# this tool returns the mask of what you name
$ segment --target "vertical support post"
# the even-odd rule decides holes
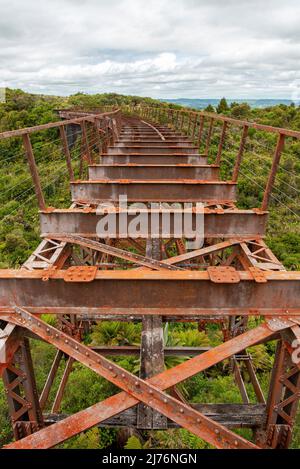
[[[64,152],[66,159],[68,171],[69,173],[70,181],[74,181],[74,174],[71,162],[71,157],[67,139],[65,130],[65,126],[61,126],[59,129]]]
[[[284,342],[279,341],[277,347],[272,375],[270,385],[269,395],[267,403],[267,413],[266,432],[259,437],[260,446],[271,448],[285,449],[289,447],[292,435],[292,430],[295,420],[299,400],[300,378],[300,371],[297,365],[293,363],[289,352],[286,347]]]
[[[188,127],[187,131],[187,135],[191,134],[190,133],[191,124],[192,114],[193,113],[189,112]]]
[[[23,143],[26,154],[27,159],[31,175],[34,184],[35,192],[37,197],[39,209],[41,210],[45,210],[46,206],[41,186],[38,172],[34,156],[30,138],[28,134],[24,134],[23,137]]]
[[[239,149],[235,163],[234,169],[233,171],[232,182],[237,182],[240,168],[246,142],[246,141],[248,134],[248,129],[249,129],[247,125],[246,124],[243,128],[242,136],[241,137]]]
[[[140,377],[144,379],[149,378],[158,373],[164,371],[164,352],[163,333],[162,316],[144,316],[142,322],[141,359]],[[145,429],[156,429],[167,428],[167,420],[165,416],[141,403],[138,407],[137,420],[137,427]],[[146,246],[146,256],[159,260],[161,259],[161,245],[159,239],[148,239]]]
[[[284,147],[285,141],[285,135],[283,134],[279,134],[275,151],[272,165],[268,180],[264,194],[264,196],[261,208],[263,211],[268,209],[269,202],[274,183],[280,160],[282,152]]]
[[[208,155],[212,135],[214,120],[214,118],[211,118],[210,121],[210,123],[207,138],[206,142],[205,155]]]
[[[18,440],[39,430],[44,426],[43,415],[39,403],[38,395],[29,344],[28,338],[24,338],[14,357],[13,362],[5,369],[2,376],[7,396],[9,411],[12,422],[15,439]]]
[[[181,119],[180,128],[180,132],[184,131],[183,130],[184,120],[184,112],[181,111]]]
[[[195,137],[196,130],[197,124],[198,114],[196,113],[195,112],[194,119],[192,134],[192,138],[194,141]]]
[[[95,126],[95,131],[96,137],[95,135],[96,140],[97,148],[98,146],[98,151],[99,155],[101,154],[102,150],[102,143],[100,133],[100,123],[98,118],[95,118],[94,124]]]
[[[223,121],[222,129],[219,143],[217,156],[216,159],[216,164],[220,164],[221,158],[222,153],[225,140],[226,133],[227,127],[227,122],[225,121]]]
[[[202,141],[203,130],[204,126],[204,117],[202,114],[200,117],[199,131],[198,134],[198,145],[199,149]]]
[[[178,130],[179,124],[179,119],[180,111],[177,111],[176,113],[175,128],[177,130]]]

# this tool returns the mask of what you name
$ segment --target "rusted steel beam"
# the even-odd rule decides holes
[[[140,139],[139,141],[135,140],[134,141],[122,140],[116,142],[112,149],[117,149],[125,147],[127,148],[136,147],[140,149],[145,150],[149,147],[152,149],[157,147],[162,148],[175,148],[180,147],[182,150],[184,153],[186,148],[193,148],[194,151],[198,151],[197,150],[193,143],[187,140],[181,140],[177,141],[173,139],[169,142],[164,141],[164,144],[162,144],[162,140],[154,140],[150,141],[148,140]]]
[[[125,143],[129,145],[145,145],[149,144],[151,146],[152,142],[154,144],[162,143],[160,137],[148,134],[127,134],[123,136],[120,134],[119,140],[115,143]],[[182,136],[171,134],[173,135],[169,134],[164,137],[167,145],[180,144],[192,143],[187,136]]]
[[[64,371],[53,403],[51,411],[53,413],[59,412],[64,393],[67,383],[69,377],[72,370],[72,368],[74,361],[75,361],[73,357],[68,357]]]
[[[51,271],[48,282],[43,281],[48,271],[40,271],[10,270],[0,270],[0,315],[12,310],[17,303],[35,313],[69,314],[126,314],[133,317],[145,314],[159,314],[164,316],[197,315],[211,316],[220,315],[282,315],[286,317],[300,315],[300,272],[270,271],[261,273],[266,282],[258,284],[250,271],[235,272],[234,279],[240,283],[214,283],[207,271],[176,271],[172,272],[143,270],[115,271],[97,271],[91,282],[82,284],[78,295],[79,280],[74,282],[64,281],[68,276],[68,270]]]
[[[3,326],[0,330],[0,367],[1,365],[0,376],[1,376],[3,371],[9,364],[12,360],[16,351],[19,347],[22,336],[22,330],[16,326],[8,323]]]
[[[164,262],[171,265],[182,262],[202,256],[209,255],[233,246],[240,244],[240,239],[230,239],[230,240],[212,245],[199,249],[174,256],[171,257],[165,260]]]
[[[94,116],[89,114],[79,118],[54,122],[49,123],[17,130],[8,131],[0,133],[0,140],[13,137],[13,138],[40,131],[42,131],[54,128],[71,124],[79,124],[86,121],[93,122],[94,120]],[[115,116],[120,111],[118,110],[109,113],[97,114],[96,117],[98,118],[102,118],[106,116]]]
[[[71,183],[71,192],[73,201],[96,203],[107,201],[118,202],[120,196],[126,194],[128,201],[133,202],[196,202],[215,201],[219,203],[224,200],[232,202],[236,201],[236,184],[231,182],[227,181],[173,180],[120,180],[75,181]]]
[[[37,448],[50,448],[71,437],[106,420],[123,411],[136,405],[137,400],[124,392],[122,392],[72,416],[20,441],[6,446],[6,448],[17,449],[34,447]],[[210,351],[203,354],[164,372],[150,379],[148,383],[152,383],[163,389],[167,389],[200,372],[228,358],[239,351],[257,343],[262,340],[272,336],[273,331],[268,326],[264,324],[222,344],[214,348],[212,353]]]
[[[58,350],[53,361],[52,365],[47,378],[43,389],[40,396],[39,403],[40,401],[40,406],[42,410],[44,409],[48,399],[51,389],[52,386],[56,376],[63,354],[60,350]]]
[[[261,208],[262,210],[266,210],[268,207],[273,187],[281,156],[284,147],[285,141],[285,135],[283,134],[279,134],[272,165],[271,172],[270,170],[268,181],[266,186],[263,200]]]
[[[154,152],[150,154],[144,155],[133,153],[123,155],[110,152],[110,154],[102,154],[101,159],[101,163],[108,164],[150,164],[161,165],[186,164],[207,165],[207,158],[205,155],[195,154],[191,155],[187,154],[173,154],[175,153],[158,154]]]
[[[141,347],[139,346],[135,346],[129,345],[131,346],[91,346],[92,349],[98,353],[105,356],[139,356]],[[172,346],[168,346],[163,348],[164,356],[171,356],[175,357],[179,356],[184,357],[191,357],[196,356],[209,350],[212,347],[198,347]]]
[[[131,137],[128,135],[124,137],[120,136],[120,140],[116,141],[116,145],[126,146],[131,145],[145,146],[160,145],[161,147],[162,141],[157,135],[157,137],[149,135],[148,136],[132,135]],[[181,146],[190,145],[194,146],[192,142],[187,137],[183,136],[169,135],[165,137],[164,136],[166,145],[177,145]]]
[[[228,238],[236,236],[240,238],[255,238],[264,236],[268,214],[266,213],[258,214],[253,211],[242,211],[234,210],[221,213],[217,210],[209,209],[204,209],[203,220],[203,232],[204,238]],[[55,239],[55,234],[60,234],[64,233],[75,234],[86,237],[93,237],[97,236],[97,223],[106,216],[104,210],[86,209],[56,209],[52,211],[40,212],[40,228],[42,236],[51,239]],[[147,224],[145,232],[141,229],[139,234],[139,238],[146,238],[154,232],[154,226],[156,235],[163,238],[178,238],[179,235],[174,226],[175,218],[182,220],[187,211],[179,210],[176,212],[171,210],[167,212],[170,219],[170,227],[163,226],[162,221],[162,215],[163,211],[152,209],[146,216]],[[125,223],[127,231],[131,221],[135,218],[136,214],[130,208],[122,213],[122,222]],[[120,238],[120,211],[116,209],[115,213],[116,225],[115,233],[110,233],[111,238]],[[191,226],[194,231],[197,227],[196,212],[191,213]],[[157,227],[153,224],[157,222]]]
[[[95,165],[89,165],[89,180],[110,179],[139,179],[146,180],[157,179],[158,175],[162,180],[177,179],[183,179],[216,180],[219,178],[219,167],[215,165],[145,165],[140,164],[123,165],[114,164],[110,165],[99,164]]]
[[[19,347],[16,351],[12,360],[3,372],[3,381],[7,398],[9,412],[12,423],[15,440],[21,439],[25,436],[37,431],[44,426],[43,418],[39,402],[33,367],[32,359],[30,351],[29,341],[26,337],[22,337],[22,341],[18,342]]]
[[[128,393],[130,397],[134,397],[136,402],[140,401],[151,406],[152,408],[161,412],[166,416],[214,446],[218,448],[246,448],[253,449],[257,448],[255,445],[198,412],[186,404],[178,401],[178,400],[162,391],[165,387],[165,381],[158,386],[152,384],[161,378],[168,372],[163,372],[159,375],[145,381],[139,378],[110,361],[94,352],[84,345],[79,343],[74,339],[65,334],[41,320],[33,317],[29,313],[22,309],[16,308],[18,318],[16,322],[36,333],[74,359],[78,360],[89,368],[110,381]],[[270,329],[262,327],[256,328],[257,336],[265,336],[270,333]],[[189,377],[195,373],[189,368]],[[16,446],[12,444],[7,446],[12,448]],[[218,357],[213,359],[217,361]]]
[[[39,209],[44,210],[46,209],[46,206],[43,193],[40,182],[39,174],[37,168],[35,160],[29,134],[25,133],[23,136],[23,143],[28,163],[30,171],[34,186],[35,192],[37,198]]]
[[[282,128],[248,121],[233,118],[214,113],[211,113],[203,111],[199,111],[198,114],[203,117],[212,118],[216,120],[222,122],[226,121],[228,124],[232,124],[240,127],[249,126],[249,128],[253,128],[257,130],[278,134],[282,134],[288,137],[292,137],[300,140],[300,132],[295,130]],[[190,113],[194,114],[195,111],[189,111],[185,109],[179,111],[182,115],[182,116],[186,115]]]
[[[60,235],[56,235],[56,239],[66,242],[86,247],[96,251],[102,252],[111,256],[116,257],[127,260],[136,264],[142,265],[155,270],[181,270],[181,269],[157,260],[127,251],[96,241],[87,239],[77,235],[64,234]]]
[[[182,154],[186,155],[195,154],[197,155],[199,148],[191,146],[189,147],[173,145],[169,144],[170,145],[150,146],[151,145],[145,146],[131,145],[119,147],[114,146],[108,148],[107,153],[110,154],[122,154],[120,155],[132,154],[132,153],[141,155],[154,154],[152,153],[159,154]]]
[[[300,394],[300,366],[293,362],[292,358],[284,342],[280,341],[277,345],[273,370],[271,380],[266,412],[267,416],[266,431],[264,435],[264,439],[260,438],[259,444],[263,447],[271,448],[284,449],[288,448],[292,437],[292,431],[295,420]],[[299,327],[296,325],[288,329],[286,334],[282,331],[284,336],[293,336],[293,329],[296,328],[300,331]]]
[[[233,236],[237,236],[241,238],[257,238],[257,236],[264,236],[267,219],[267,214],[259,215],[249,210],[240,213],[236,212],[227,212],[220,214],[213,211],[210,213],[204,212],[204,238],[229,238]],[[89,211],[82,209],[57,209],[50,212],[40,212],[40,223],[42,236],[54,239],[56,234],[68,233],[71,234],[77,234],[88,238],[97,236],[97,223],[106,215],[99,210],[99,214],[93,209]],[[158,236],[164,238],[176,238],[179,236],[174,228],[174,212],[169,212],[170,220],[170,229],[167,231],[162,225],[162,217],[161,212],[152,212],[153,220],[158,220]],[[120,213],[116,211],[116,232],[110,234],[110,238],[119,238],[120,234]],[[139,238],[147,238],[151,232],[151,213],[149,213],[147,221],[148,231],[139,233]],[[132,211],[123,212],[123,223],[126,216],[126,228],[135,217]],[[193,214],[191,224],[194,230],[196,227],[196,214]],[[184,212],[178,212],[176,217],[183,217]]]

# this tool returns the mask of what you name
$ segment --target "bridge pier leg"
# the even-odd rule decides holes
[[[16,440],[23,438],[39,430],[44,427],[43,417],[39,402],[30,349],[29,340],[24,337],[19,348],[14,355],[14,359],[10,365],[5,369],[2,376],[7,397],[9,412],[12,422],[14,436]]]
[[[267,416],[265,431],[259,438],[258,444],[264,448],[283,449],[287,449],[291,442],[292,436],[292,432],[294,424],[300,396],[300,370],[299,365],[293,363],[290,353],[284,341],[278,341],[274,365],[272,374],[266,412]]]
[[[144,316],[142,320],[142,333],[140,359],[140,377],[144,379],[149,378],[164,370],[164,354],[163,331],[162,316]],[[144,429],[162,429],[167,428],[167,419],[163,415],[142,403],[138,405],[137,422],[137,428]],[[158,239],[148,239],[146,246],[146,256],[154,258],[157,260],[161,260],[161,241]]]

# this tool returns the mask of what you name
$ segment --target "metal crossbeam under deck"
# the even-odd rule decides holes
[[[95,181],[76,181],[71,183],[71,192],[73,201],[85,201],[91,203],[99,203],[103,201],[107,201],[118,202],[120,196],[126,194],[129,202],[149,202],[153,201],[162,202],[199,202],[216,201],[216,203],[221,201],[234,202],[236,199],[236,184],[231,182],[221,181],[210,181],[188,180],[183,181],[173,180],[164,181],[160,180],[99,180]]]
[[[283,271],[263,272],[262,276],[268,281],[257,284],[251,272],[244,271],[238,272],[239,283],[215,283],[211,280],[207,271],[176,271],[172,272],[134,271],[98,271],[90,283],[70,282],[66,281],[66,270],[51,271],[49,281],[42,280],[47,276],[47,271],[30,271],[22,270],[0,270],[0,312],[11,311],[16,304],[34,312],[60,314],[123,314],[132,316],[145,314],[174,315],[224,316],[233,315],[276,315],[288,317],[300,314],[300,273]]]
[[[258,212],[251,210],[240,210],[236,209],[230,210],[214,209],[204,208],[203,233],[205,238],[226,238],[236,236],[246,238],[264,236],[268,214],[265,212]],[[87,208],[83,209],[77,208],[48,210],[45,212],[40,212],[40,223],[42,236],[53,238],[52,233],[69,233],[81,235],[85,237],[92,237],[96,236],[97,223],[107,215],[100,209]],[[163,231],[162,226],[162,210],[156,211],[152,208],[151,213],[147,212],[147,228],[146,232],[140,231],[139,235],[140,239],[151,235],[151,220],[153,219],[159,228],[158,237],[180,237],[174,228],[174,218],[179,216],[182,221],[185,212],[183,210],[173,211],[169,211],[170,221],[170,228],[169,232]],[[122,216],[128,229],[129,225],[136,215],[129,209],[120,213],[119,209],[115,211],[116,223],[116,232],[110,234],[111,238],[118,238],[120,235],[119,229],[120,225],[120,216]],[[196,214],[193,210],[191,224],[193,231],[196,227]]]
[[[160,179],[165,180],[179,179],[183,180],[188,179],[211,180],[217,180],[219,176],[219,167],[216,165],[153,165],[155,164],[147,165],[124,165],[114,164],[110,165],[100,164],[95,165],[89,165],[89,179],[90,181],[102,179],[128,179],[155,180],[159,174]]]
[[[203,155],[196,154],[192,155],[185,154],[176,154],[172,153],[160,154],[153,152],[150,154],[140,154],[132,152],[125,154],[120,154],[111,152],[110,154],[102,154],[101,158],[101,162],[105,164],[150,164],[163,165],[184,164],[207,165],[207,156]]]

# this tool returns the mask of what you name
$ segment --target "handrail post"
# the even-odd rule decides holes
[[[212,135],[214,120],[213,116],[210,121],[210,123],[207,138],[206,142],[205,155],[208,155]]]
[[[196,112],[194,116],[194,121],[192,133],[192,138],[194,141],[195,137],[196,129],[198,117],[198,115]]]
[[[187,134],[189,137],[191,125],[191,119],[192,115],[189,111],[189,116],[188,125]]]
[[[244,149],[246,141],[248,134],[249,127],[245,125],[243,128],[243,132],[241,137],[239,149],[236,160],[233,172],[232,181],[232,182],[236,183],[238,179],[239,172],[244,151]]]
[[[84,120],[81,125],[82,139],[84,143],[84,145],[88,160],[89,163],[93,162],[92,161],[89,145],[86,129],[86,123]]]
[[[33,151],[30,138],[28,132],[22,136],[23,140],[23,143],[30,171],[34,185],[35,191],[37,197],[39,209],[42,210],[46,210],[46,206],[41,186],[40,181],[39,174],[37,168]]]
[[[179,124],[179,118],[180,112],[178,109],[176,112],[175,128],[177,130],[178,130]]]
[[[204,116],[202,115],[200,115],[199,134],[198,132],[198,147],[199,149],[202,142],[202,138],[204,123]]]
[[[276,175],[278,168],[282,152],[284,147],[285,141],[285,135],[280,133],[278,137],[277,143],[273,159],[273,161],[272,165],[267,184],[265,189],[264,196],[261,208],[264,211],[268,209],[269,202],[271,195],[272,190],[275,180]]]
[[[227,122],[225,121],[223,121],[222,130],[220,138],[219,146],[218,147],[218,151],[215,164],[220,164],[222,152],[225,140],[226,133],[227,127]]]
[[[181,119],[180,128],[180,132],[184,131],[183,130],[184,120],[184,113],[185,112],[181,111]]]
[[[66,159],[67,166],[69,173],[70,181],[74,181],[74,174],[71,162],[71,157],[67,139],[65,128],[65,126],[61,126],[59,129],[64,152]]]
[[[94,122],[95,126],[96,140],[98,148],[99,155],[101,154],[102,150],[102,139],[100,133],[101,133],[100,131],[101,129],[100,122],[99,118],[96,117]]]

